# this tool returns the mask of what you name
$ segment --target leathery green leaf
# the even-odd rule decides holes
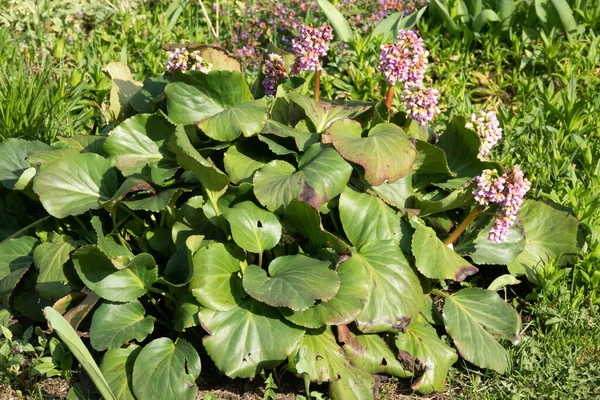
[[[75,268],[81,280],[99,296],[107,300],[118,302],[126,302],[134,300],[145,294],[157,279],[157,267],[153,257],[146,253],[139,254],[133,258],[126,268],[118,269],[114,266],[110,259],[95,246],[84,246],[74,252],[72,257]]]
[[[210,334],[203,339],[204,347],[218,369],[231,378],[253,378],[263,370],[273,368],[280,364],[297,346],[304,333],[303,329],[297,327],[282,319],[277,310],[265,304],[252,300],[245,300],[238,303],[238,306],[228,311],[222,312],[204,309],[199,312],[199,318],[203,327]]]
[[[460,256],[437,238],[435,231],[431,228],[426,226],[423,223],[412,220],[411,224],[415,230],[412,243],[412,251],[416,261],[416,267],[422,274],[431,279],[451,279],[457,281],[462,281],[467,277],[476,273],[479,270]]]
[[[8,304],[9,299],[14,289],[22,277],[32,264],[33,260],[32,255],[34,251],[34,247],[38,244],[38,240],[32,237],[26,236],[18,238],[10,239],[0,244],[0,299],[4,304]]]
[[[56,160],[40,171],[34,179],[33,190],[39,196],[43,206],[51,215],[57,218],[62,218],[72,215],[78,215],[92,209],[100,208],[101,202],[110,200],[117,189],[117,174],[108,161],[99,155],[92,153],[83,153]]]
[[[202,247],[193,255],[193,274],[192,279],[189,284],[189,289],[196,299],[205,307],[219,311],[226,311],[236,307],[236,298],[240,298],[243,294],[242,283],[238,275],[242,258],[229,248],[221,243],[212,243],[207,246]]]
[[[377,125],[369,131],[368,136],[362,138],[362,128],[359,122],[349,120],[341,120],[333,123],[327,130],[323,140],[332,142],[334,146],[344,159],[359,165],[364,168],[364,179],[374,187],[383,183],[392,183],[405,176],[410,172],[417,155],[414,139],[409,138],[401,128],[394,124],[382,123]]]
[[[100,351],[114,349],[120,347],[123,343],[134,339],[141,343],[153,330],[154,326],[154,318],[150,316],[145,316],[145,309],[139,301],[135,300],[128,303],[104,303],[100,305],[93,315],[90,331],[91,344],[94,349]]]
[[[446,377],[451,366],[457,361],[458,357],[454,349],[450,347],[438,337],[437,331],[420,316],[408,326],[405,333],[399,333],[396,337],[396,345],[399,351],[398,358],[411,370],[417,378],[412,385],[412,389],[427,394],[435,391],[440,392],[444,391],[445,385]]]
[[[388,374],[404,378],[412,375],[411,371],[406,371],[404,367],[399,361],[386,342],[383,337],[377,334],[355,334],[347,326],[343,325],[338,327],[338,340],[344,344],[343,349],[346,355],[351,361],[353,365],[363,370],[372,374]]]
[[[329,261],[322,261],[298,254],[278,257],[269,264],[269,277],[266,271],[255,265],[249,265],[244,272],[243,285],[246,292],[255,299],[275,307],[288,307],[295,311],[303,311],[312,306],[316,300],[327,301],[332,299],[338,291],[340,286],[340,280],[336,272],[331,269]]]
[[[330,396],[335,399],[361,400],[374,399],[372,389],[375,383],[372,375],[365,371],[352,365],[342,349],[337,343],[329,326],[316,330],[308,331],[304,336],[297,349],[290,355],[289,360],[293,371],[309,377],[311,381],[319,383],[330,382],[329,388]]]
[[[362,264],[370,274],[370,284],[372,288],[365,307],[356,320],[358,328],[365,333],[372,333],[389,331],[393,332],[402,331],[408,326],[413,318],[417,315],[423,304],[424,298],[419,279],[413,271],[397,243],[390,241],[383,241],[379,240],[366,243],[353,253],[352,257],[348,262],[354,262]]]
[[[332,148],[317,143],[311,146],[299,160],[298,170],[290,164],[281,160],[272,161],[256,173],[253,180],[255,194],[260,203],[270,211],[275,212],[281,211],[295,198],[306,202],[317,209],[325,203],[340,194],[344,189],[352,172],[352,167]]]
[[[179,339],[175,342],[168,338],[160,338],[152,341],[142,349],[135,360],[132,379],[134,395],[140,399],[163,399],[194,400],[198,388],[195,383],[201,372],[201,361],[196,351],[187,341]]]
[[[341,222],[347,237],[353,245],[359,246],[372,240],[393,240],[399,244],[402,236],[400,217],[388,206],[381,200],[371,195],[361,192],[349,187],[341,194],[339,201],[339,210]]]
[[[247,251],[255,253],[260,253],[266,250],[271,250],[280,240],[282,231],[282,227],[277,216],[270,212],[260,208],[250,201],[246,201],[237,204],[233,207],[222,211],[230,225],[234,242]]]
[[[0,183],[7,189],[12,190],[21,176],[30,166],[26,159],[29,154],[36,151],[42,151],[52,149],[47,144],[37,141],[28,141],[17,138],[10,138],[0,144]]]
[[[525,248],[508,267],[511,273],[517,275],[526,275],[527,279],[535,283],[538,281],[536,269],[539,263],[544,262],[554,257],[560,256],[560,264],[565,265],[574,262],[578,251],[577,238],[579,223],[572,213],[555,205],[531,200],[527,200],[522,206],[520,216],[525,236]]]
[[[347,324],[353,321],[363,309],[371,290],[369,273],[360,262],[356,262],[354,258],[341,263],[338,267],[337,272],[340,279],[340,286],[336,295],[330,300],[325,302],[321,302],[304,311],[296,312],[282,307],[280,311],[284,317],[295,324],[309,328],[315,329],[325,325],[336,325]]]
[[[514,342],[518,341],[521,320],[516,310],[501,299],[496,292],[477,288],[465,288],[450,296],[446,296],[443,313],[444,323],[458,350],[462,357],[480,367],[493,369],[500,373],[506,372],[510,364],[509,354],[495,338],[503,338]]]
[[[105,353],[100,366],[100,370],[104,376],[109,386],[118,400],[135,400],[133,393],[132,380],[133,368],[135,360],[141,351],[141,347],[135,344],[131,344],[126,347],[112,349]]]

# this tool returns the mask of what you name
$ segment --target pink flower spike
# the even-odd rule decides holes
[[[418,36],[414,31],[406,30],[401,29],[393,44],[382,44],[378,68],[385,76],[390,85],[394,86],[397,82],[406,83],[411,83],[420,87],[422,83],[427,66],[429,53],[424,47],[423,39]]]
[[[326,56],[329,49],[329,42],[333,39],[332,28],[325,24],[320,27],[315,27],[308,25],[302,25],[299,29],[299,35],[292,40],[292,49],[298,56],[291,67],[293,75],[297,75],[305,71],[321,71],[320,58]]]

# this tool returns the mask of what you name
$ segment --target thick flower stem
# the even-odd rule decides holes
[[[388,90],[386,98],[386,104],[388,111],[388,113],[391,109],[392,104],[394,96],[395,86],[391,85]]]
[[[466,229],[471,222],[478,216],[481,211],[481,207],[479,205],[471,211],[471,212],[458,226],[443,243],[447,245],[453,244],[458,238]]]
[[[314,98],[317,102],[320,101],[320,84],[321,72],[319,69],[315,74],[315,85]]]

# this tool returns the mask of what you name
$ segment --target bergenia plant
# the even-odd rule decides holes
[[[552,258],[565,265],[577,251],[577,220],[568,212],[545,203],[523,199],[529,184],[518,167],[507,171],[498,162],[479,159],[482,136],[467,128],[465,118],[455,118],[433,144],[420,130],[404,129],[393,121],[404,121],[405,115],[381,116],[379,103],[316,101],[302,92],[305,84],[282,84],[272,96],[254,98],[236,60],[211,48],[202,48],[199,55],[216,66],[209,73],[188,69],[126,86],[139,89],[130,96],[118,96],[127,66],[119,65],[113,88],[121,115],[107,135],[63,137],[51,145],[11,138],[0,145],[0,183],[15,195],[40,201],[28,211],[40,219],[0,243],[0,300],[9,312],[42,321],[41,308],[60,334],[65,328],[57,314],[79,331],[101,365],[91,372],[106,398],[167,399],[194,400],[200,373],[213,377],[217,371],[231,378],[256,378],[273,369],[285,370],[305,381],[328,385],[332,400],[374,399],[375,375],[391,375],[412,381],[412,389],[424,393],[444,390],[447,372],[460,356],[473,365],[503,373],[511,366],[505,344],[519,342],[520,314],[496,292],[507,284],[497,275],[512,273],[535,279],[537,263]],[[406,114],[420,122],[426,117],[427,102],[415,100],[414,110]],[[396,63],[395,80],[423,75],[409,68]],[[393,53],[414,61],[415,45]]]
[[[307,71],[315,71],[315,82],[314,97],[317,102],[320,98],[321,58],[326,56],[329,50],[329,44],[333,37],[333,31],[330,25],[323,24],[321,27],[315,27],[308,25],[302,25],[299,29],[299,35],[292,40],[292,50],[297,56],[291,68],[292,75],[297,75]]]

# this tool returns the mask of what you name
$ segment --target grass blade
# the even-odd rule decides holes
[[[56,332],[62,341],[69,349],[81,364],[92,380],[102,396],[106,400],[117,400],[109,386],[92,356],[79,337],[76,332],[66,320],[55,310],[51,306],[44,309],[44,314],[48,322]]]

